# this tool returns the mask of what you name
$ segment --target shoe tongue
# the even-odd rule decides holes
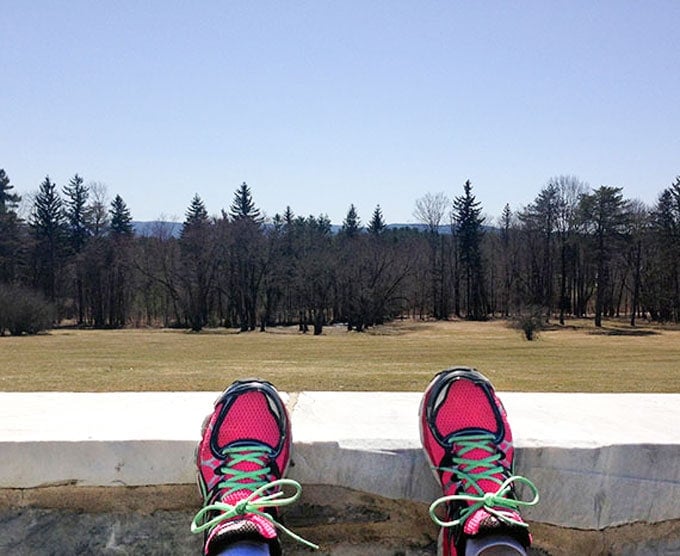
[[[251,459],[245,459],[232,464],[229,468],[237,473],[231,474],[226,474],[224,478],[236,479],[239,485],[244,485],[245,488],[234,491],[221,497],[223,502],[233,505],[246,498],[252,494],[252,492],[261,486],[263,482],[268,480],[265,473],[266,463],[266,455],[260,452],[252,454]],[[234,458],[238,460],[240,455],[248,455],[247,445],[242,448]],[[238,448],[238,442],[229,447],[232,448]],[[242,472],[244,476],[236,478]],[[253,474],[253,476],[248,476],[244,474]]]
[[[240,445],[236,443],[230,446],[233,450],[233,456],[235,460],[241,460],[229,465],[231,469],[241,472],[245,472],[249,473],[259,471],[266,467],[267,453],[260,450],[256,450],[252,445]],[[253,479],[244,476],[243,482],[253,482]]]
[[[495,481],[488,478],[483,478],[477,479],[476,484],[483,493],[496,492],[505,478],[501,470],[491,476],[496,479]],[[467,460],[479,461],[490,457],[494,453],[481,448],[474,448],[466,453],[463,457]],[[464,470],[466,474],[473,477],[478,474],[489,471],[489,467],[480,465],[476,466],[474,464],[465,465]],[[473,495],[480,496],[479,490],[471,483],[466,483],[465,493]],[[499,462],[495,462],[492,466],[497,466]]]
[[[221,501],[233,506],[252,495],[254,491],[272,479],[269,473],[268,464],[269,466],[268,454],[256,449],[252,450],[253,445],[245,445],[237,442],[225,447],[223,457],[229,461],[229,465],[220,467],[220,472],[215,475],[211,484],[212,493],[211,502]]]

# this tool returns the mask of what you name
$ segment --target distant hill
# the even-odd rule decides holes
[[[146,237],[156,236],[160,235],[166,237],[171,236],[177,238],[180,236],[183,224],[179,222],[163,221],[133,221],[132,223],[135,234],[139,236]],[[386,226],[389,229],[396,229],[409,228],[423,232],[427,231],[428,227],[424,224],[418,223],[402,224],[404,223],[393,223]],[[439,233],[443,235],[451,235],[451,229],[449,225],[439,226]],[[331,231],[336,235],[341,229],[341,225],[331,225]],[[493,227],[483,226],[484,231],[495,229]]]
[[[179,222],[161,221],[132,221],[133,229],[136,235],[144,237],[161,236],[166,237],[170,236],[178,238],[181,233],[183,224]]]
[[[388,224],[386,228],[395,229],[408,228],[416,230],[420,232],[424,232],[428,231],[428,226],[424,224],[418,223],[412,223],[408,224]],[[451,227],[448,223],[447,225],[439,225],[438,230],[439,234],[444,235],[451,235],[452,232]],[[482,230],[486,232],[489,231],[496,231],[499,229],[494,226],[482,225]]]
[[[407,228],[419,231],[420,232],[425,232],[428,230],[428,226],[426,224],[418,223],[411,223],[407,224],[399,223],[395,223],[393,224],[387,224],[387,229],[400,229]],[[440,234],[450,234],[451,230],[449,225],[441,226],[441,224],[438,228]]]
[[[183,224],[179,222],[163,221],[133,221],[132,223],[135,234],[144,237],[150,237],[159,235],[176,237],[180,236]],[[422,232],[427,230],[427,226],[419,223],[409,224],[394,223],[385,225],[389,229],[411,228]],[[440,226],[440,234],[451,234],[450,227],[448,226]],[[342,227],[339,225],[332,224],[331,229],[333,234],[339,233]]]

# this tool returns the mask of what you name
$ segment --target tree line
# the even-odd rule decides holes
[[[378,205],[364,227],[354,205],[350,206],[339,230],[335,231],[327,216],[297,216],[290,207],[265,220],[245,182],[235,190],[230,207],[211,217],[198,193],[190,201],[179,235],[161,222],[150,235],[135,235],[130,210],[118,194],[110,201],[103,186],[86,183],[77,173],[61,190],[48,176],[41,183],[25,220],[17,212],[20,201],[6,172],[0,168],[0,334],[31,333],[65,321],[84,327],[165,326],[200,330],[206,327],[233,327],[245,331],[292,324],[319,335],[327,325],[338,324],[357,331],[398,318],[480,320],[532,313],[564,323],[567,317],[591,317],[599,327],[604,317],[627,317],[633,327],[639,318],[664,322],[680,322],[680,177],[662,191],[653,207],[625,198],[621,188],[606,186],[592,189],[574,176],[552,177],[529,205],[513,212],[508,204],[496,220],[488,222],[468,180],[451,200],[443,193],[426,193],[415,202],[414,216],[421,226],[388,227]]]

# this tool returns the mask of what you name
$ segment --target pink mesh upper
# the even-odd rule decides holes
[[[230,408],[218,435],[218,443],[220,447],[225,446],[235,441],[247,439],[256,440],[273,447],[279,446],[279,428],[275,417],[271,411],[265,395],[257,390],[240,394]]]
[[[436,416],[436,426],[442,436],[449,436],[452,432],[468,428],[484,429],[496,434],[497,430],[496,421],[493,410],[483,389],[478,385],[468,380],[456,380],[450,386],[444,401],[439,407]]]

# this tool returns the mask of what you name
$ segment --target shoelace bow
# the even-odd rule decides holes
[[[319,547],[294,533],[277,521],[268,513],[261,511],[265,508],[281,507],[295,502],[300,496],[302,488],[298,482],[291,479],[279,479],[272,481],[266,480],[272,469],[263,463],[269,452],[269,448],[254,446],[229,447],[222,452],[228,459],[228,463],[220,468],[219,472],[227,478],[215,487],[224,491],[221,497],[225,498],[236,491],[248,490],[252,493],[233,505],[219,500],[205,506],[195,515],[191,525],[192,534],[212,529],[223,521],[248,514],[256,514],[268,520],[277,528],[295,540],[313,549],[318,549]],[[234,468],[237,464],[247,462],[259,466],[250,471],[244,471]],[[292,495],[286,496],[282,489],[285,485],[295,489]],[[216,514],[213,518],[207,519],[210,513]]]
[[[436,524],[442,527],[455,527],[464,522],[476,511],[481,508],[509,525],[528,527],[526,523],[517,520],[505,514],[502,510],[517,510],[522,506],[533,506],[539,502],[538,490],[530,480],[522,476],[512,475],[501,481],[496,475],[505,473],[505,469],[498,463],[502,456],[495,447],[493,434],[482,433],[451,438],[451,445],[456,444],[459,448],[453,458],[453,466],[449,468],[437,468],[438,470],[452,473],[463,481],[463,491],[467,491],[470,485],[479,495],[465,493],[445,496],[434,501],[429,508],[430,516]],[[450,521],[443,521],[434,513],[440,505],[453,501],[473,502],[464,508],[458,518]],[[514,483],[524,483],[531,491],[533,497],[529,502],[506,497]],[[477,482],[483,479],[492,481],[500,485],[495,492],[484,492]],[[463,457],[468,453],[479,448],[490,454],[487,458],[471,459]],[[472,469],[483,468],[473,473]]]

